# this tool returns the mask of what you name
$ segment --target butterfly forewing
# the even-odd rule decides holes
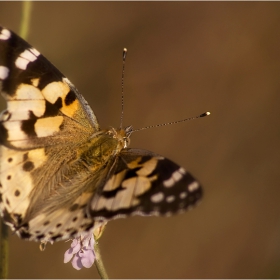
[[[86,140],[94,131],[100,130],[97,121],[92,111],[84,99],[64,75],[58,70],[42,55],[35,49],[22,39],[12,32],[4,28],[0,28],[0,70],[1,92],[7,103],[7,109],[1,115],[1,142],[8,146],[14,147],[20,149],[42,147],[52,145],[61,144],[63,140],[71,144],[71,142],[79,142],[82,140],[76,138],[75,131]]]
[[[0,114],[0,153],[1,159],[0,163],[1,209],[5,219],[16,229],[26,225],[19,231],[27,231],[26,237],[30,236],[28,231],[36,231],[39,237],[42,230],[35,229],[41,226],[37,218],[35,224],[36,213],[40,213],[43,203],[56,192],[62,181],[61,177],[66,176],[65,165],[76,156],[75,150],[93,134],[100,130],[97,121],[92,111],[84,99],[70,82],[43,56],[35,49],[22,39],[12,32],[4,28],[0,28],[0,81],[1,93],[7,102],[7,109]],[[62,212],[62,205],[60,211],[60,218],[67,221],[69,215],[68,211]],[[39,214],[39,219],[42,224],[48,222],[43,214]],[[55,230],[50,228],[49,232],[61,231],[62,225]],[[54,212],[53,217],[54,222],[58,214]],[[45,224],[44,232],[49,229]]]
[[[100,130],[96,117],[86,101],[68,79],[34,48],[10,30],[0,27],[0,87],[2,95],[7,103],[7,109],[0,114],[0,210],[5,222],[21,237],[31,240],[56,240],[67,239],[85,231],[91,230],[106,220],[132,215],[167,215],[183,211],[195,204],[201,198],[202,192],[201,187],[197,181],[181,167],[166,158],[147,151],[126,148],[124,137],[129,137],[124,130]]]

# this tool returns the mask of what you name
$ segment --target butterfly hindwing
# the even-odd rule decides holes
[[[91,201],[90,210],[91,216],[105,219],[105,220],[122,216],[135,215],[170,215],[187,209],[199,201],[202,195],[202,190],[200,185],[193,176],[184,170],[184,169],[168,159],[148,151],[136,149],[124,149],[119,155],[116,161],[112,174],[100,192],[95,195]]]

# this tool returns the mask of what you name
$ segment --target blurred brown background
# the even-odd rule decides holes
[[[103,127],[119,126],[120,108],[121,59],[123,46],[129,49],[126,67],[125,88],[125,124],[139,127],[182,119],[208,111],[212,113],[210,117],[181,124],[141,132],[133,134],[131,147],[148,149],[168,157],[191,171],[203,183],[205,194],[202,202],[194,211],[169,218],[147,218],[137,217],[110,222],[99,242],[110,278],[280,278],[280,153],[279,149],[280,133],[280,3],[274,2],[66,2],[34,2],[28,41],[61,70],[77,87],[91,105]],[[17,236],[10,236],[10,278],[99,278],[94,267],[76,272],[70,264],[63,264],[63,254],[70,244],[62,242],[48,246],[45,252],[39,252],[38,244],[20,240]],[[0,24],[18,32],[22,6],[21,2],[0,2]],[[1,99],[1,110],[5,108],[5,102]]]

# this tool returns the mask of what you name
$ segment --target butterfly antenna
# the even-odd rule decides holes
[[[127,53],[127,49],[125,47],[123,50],[123,57],[122,61],[123,63],[122,70],[121,87],[121,93],[122,91],[121,98],[121,113],[120,128],[122,128],[123,124],[124,105],[124,78],[125,66],[125,62]]]
[[[179,123],[192,120],[208,116],[210,115],[210,112],[207,112],[203,113],[197,116],[188,118],[181,120],[170,122],[154,125],[143,127],[144,128],[134,129],[132,130],[131,133],[134,132],[147,129],[161,127],[161,126],[165,126]]]

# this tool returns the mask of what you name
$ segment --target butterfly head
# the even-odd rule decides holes
[[[129,146],[130,142],[130,135],[132,134],[133,130],[132,126],[127,126],[127,127],[123,129],[124,128],[120,128],[118,129],[112,128],[108,130],[108,134],[112,136],[113,138],[118,140],[119,144],[120,150]]]

